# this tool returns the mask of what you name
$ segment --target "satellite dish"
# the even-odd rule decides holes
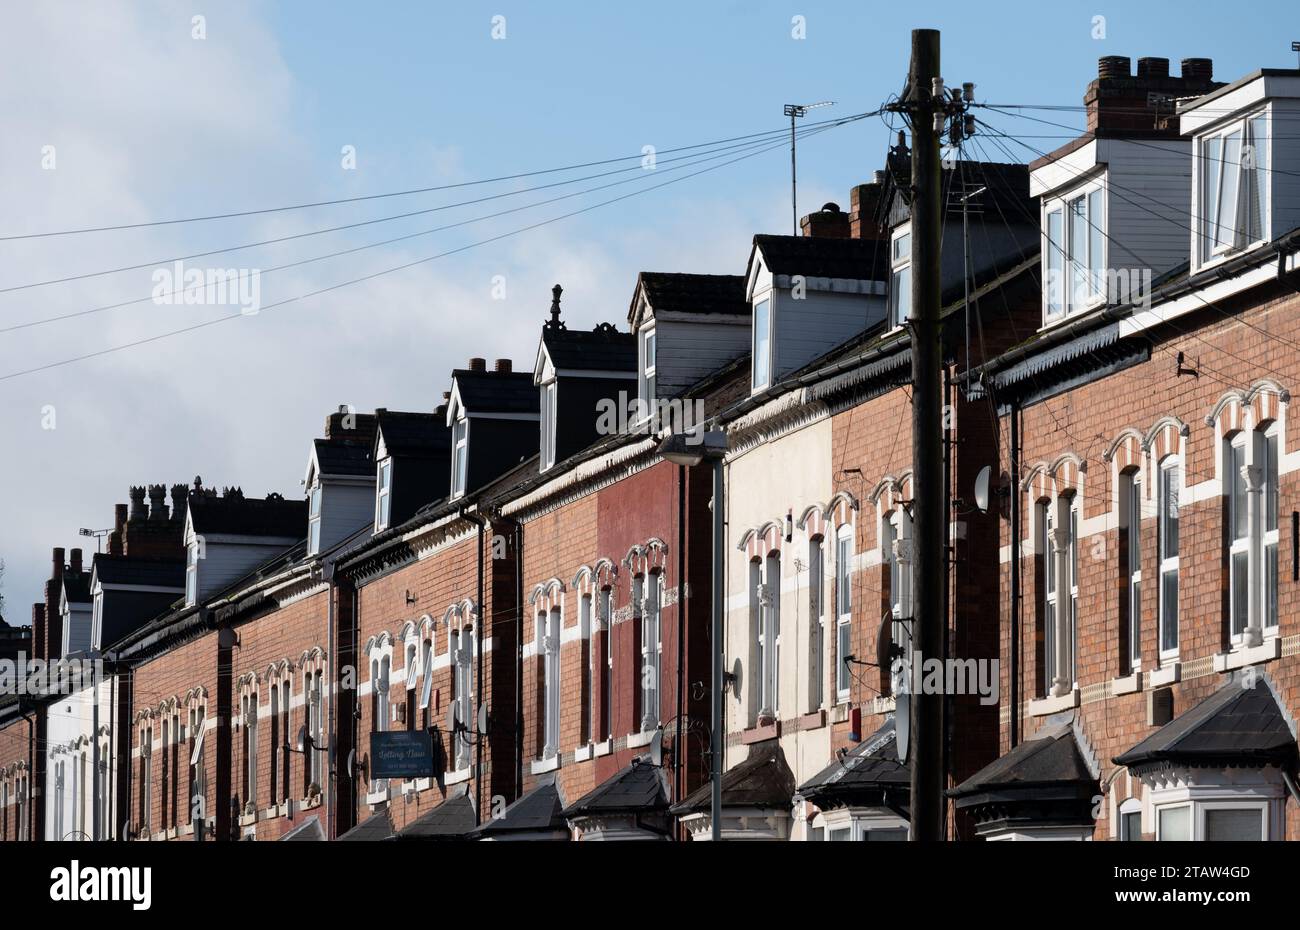
[[[299,753],[305,752],[307,748],[308,738],[308,733],[307,728],[304,724],[299,730],[297,736],[296,746]]]
[[[743,677],[743,666],[739,658],[735,658],[730,677],[731,692],[736,700],[741,700],[741,689]]]
[[[910,736],[910,694],[904,691],[895,694],[895,728],[897,744],[897,754],[900,763],[905,765],[909,763]]]
[[[447,731],[451,733],[457,732],[456,731],[459,720],[457,711],[458,709],[456,701],[452,701],[448,706],[446,726]]]
[[[987,513],[989,504],[989,492],[991,476],[991,466],[985,465],[979,472],[975,480],[974,491],[974,497],[976,506],[981,513]]]
[[[476,721],[477,725],[477,733],[481,735],[486,735],[488,727],[488,708],[485,701],[479,708]]]
[[[892,626],[894,619],[891,610],[883,615],[878,630],[876,648],[876,665],[878,669],[890,670],[892,666]]]
[[[662,766],[663,760],[663,730],[661,728],[656,730],[650,742],[650,756],[652,764],[656,766]]]

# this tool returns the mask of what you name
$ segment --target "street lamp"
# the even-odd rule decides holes
[[[666,460],[683,467],[695,467],[707,459],[713,464],[713,485],[712,506],[713,526],[711,648],[712,658],[710,765],[711,793],[711,837],[714,842],[720,840],[722,812],[721,797],[724,670],[723,613],[724,607],[724,492],[723,465],[728,446],[726,434],[720,430],[710,430],[704,433],[671,434],[660,442],[657,451]]]

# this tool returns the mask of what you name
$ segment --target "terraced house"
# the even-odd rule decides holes
[[[1287,434],[1290,391],[1297,378],[1300,148],[1284,128],[1300,108],[1300,72],[1263,70],[1225,85],[1213,81],[1209,61],[1187,58],[1177,79],[1162,59],[1104,59],[1086,95],[1091,132],[1029,165],[1043,234],[1041,325],[1028,341],[982,367],[980,374],[1011,438],[1007,515],[1002,525],[1001,617],[1004,688],[999,759],[955,789],[955,802],[989,839],[1296,839],[1297,599],[1295,441]],[[1133,116],[1150,91],[1180,97],[1177,108],[1153,126]],[[1129,290],[1105,270],[1128,265],[1151,269],[1150,293]]]
[[[966,840],[1297,839],[1296,716],[1300,692],[1300,449],[1287,432],[1291,391],[1300,373],[1300,145],[1284,127],[1300,118],[1300,70],[1264,70],[1224,85],[1205,59],[1185,59],[1176,78],[1164,59],[1103,58],[1085,96],[1089,131],[1050,153],[998,130],[996,108],[978,112],[977,135],[1032,152],[1030,164],[955,157],[943,169],[940,341],[944,385],[943,488],[918,487],[912,443],[912,183],[902,140],[873,179],[803,219],[801,236],[756,235],[728,274],[640,273],[623,322],[555,287],[526,368],[478,357],[448,374],[442,403],[413,411],[336,409],[309,448],[299,494],[251,499],[237,489],[138,487],[93,561],[58,548],[31,628],[0,637],[0,657],[25,649],[44,660],[99,655],[108,677],[70,698],[40,693],[0,698],[0,838],[156,840],[700,841],[883,841],[907,838],[911,808],[910,706],[924,678],[913,665],[913,511],[920,494],[940,494],[949,530],[942,598],[949,614],[941,661],[947,837]],[[722,734],[711,729],[714,655],[725,669]],[[721,820],[713,823],[711,764],[721,767]],[[721,519],[721,592],[714,585],[715,516]]]

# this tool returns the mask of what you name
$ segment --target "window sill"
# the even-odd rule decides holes
[[[432,785],[432,779],[427,777],[425,778],[420,778],[415,780],[415,791],[422,791],[429,790]]]
[[[1175,660],[1168,662],[1153,670],[1149,674],[1147,683],[1153,688],[1175,683],[1181,681],[1181,661]]]
[[[547,773],[557,770],[560,766],[560,757],[558,753],[550,758],[535,760],[531,763],[530,768],[531,774],[536,775]]]
[[[657,729],[631,734],[627,737],[626,746],[630,749],[643,747],[649,745],[653,739]]]
[[[780,735],[780,721],[774,721],[766,725],[749,728],[741,733],[741,744],[751,744],[775,738]]]
[[[238,821],[239,826],[249,826],[257,823],[259,814],[255,813],[247,814],[241,814]]]
[[[847,721],[849,716],[849,704],[847,698],[840,698],[841,702],[833,706],[831,710],[831,723],[841,723]]]
[[[593,749],[593,755],[597,758],[612,753],[613,743],[612,739],[608,739],[601,743],[594,744]]]
[[[444,779],[444,785],[452,785],[467,781],[471,778],[472,769],[469,765],[465,767],[448,772]]]
[[[575,762],[587,761],[592,757],[593,745],[589,743],[578,747],[574,750],[574,758]]]
[[[819,709],[798,718],[794,721],[794,728],[799,731],[807,731],[819,729],[825,726],[827,722],[827,717],[824,709]]]
[[[1111,683],[1111,690],[1112,696],[1120,696],[1137,692],[1142,690],[1143,679],[1141,671],[1135,671],[1127,676],[1114,678]]]
[[[1031,700],[1029,704],[1029,715],[1034,717],[1045,716],[1080,707],[1080,689],[1076,686],[1065,694],[1058,696],[1052,696]]]
[[[896,698],[893,696],[878,696],[873,697],[868,707],[868,713],[874,715],[880,715],[896,711]]]
[[[189,836],[193,835],[194,828],[192,824],[187,824],[179,827],[179,836]]]
[[[1259,645],[1254,647],[1238,646],[1227,652],[1214,655],[1214,668],[1216,672],[1225,672],[1278,659],[1281,654],[1281,641],[1275,634],[1272,638],[1267,638]]]
[[[386,803],[389,799],[389,791],[386,786],[384,789],[366,794],[366,803],[372,807],[377,805]]]

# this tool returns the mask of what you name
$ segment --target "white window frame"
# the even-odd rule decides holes
[[[197,542],[193,542],[188,546],[187,553],[186,584],[186,605],[192,607],[197,603],[198,575],[198,547]]]
[[[1231,643],[1235,646],[1244,644],[1247,630],[1251,624],[1249,587],[1244,597],[1244,615],[1239,616],[1238,577],[1233,567],[1240,556],[1245,558],[1246,585],[1251,581],[1253,552],[1258,551],[1262,564],[1253,568],[1259,584],[1259,624],[1263,635],[1272,637],[1278,634],[1277,598],[1279,530],[1278,511],[1280,500],[1279,479],[1281,436],[1278,422],[1272,422],[1260,428],[1239,431],[1225,440],[1225,490],[1228,498],[1229,630]],[[1251,521],[1247,491],[1239,467],[1234,464],[1237,451],[1241,453],[1242,465],[1260,468],[1262,486],[1258,493],[1259,514]],[[1245,534],[1237,536],[1238,508],[1242,508],[1241,518],[1245,524]],[[1268,577],[1271,562],[1273,578]],[[1269,528],[1270,516],[1274,525]]]
[[[1270,128],[1272,119],[1266,107],[1238,116],[1196,139],[1196,231],[1197,254],[1202,266],[1218,261],[1231,254],[1248,250],[1268,240],[1270,225]],[[1222,216],[1224,182],[1231,176],[1233,180],[1235,201],[1232,205],[1231,227]],[[1259,211],[1257,236],[1250,236],[1250,198],[1253,194]],[[1230,137],[1239,136],[1237,157],[1230,157],[1227,150]],[[1253,165],[1244,156],[1248,146],[1256,153]],[[1230,230],[1221,240],[1219,227]],[[1261,143],[1256,137],[1261,129],[1265,140]]]
[[[1080,494],[1061,495],[1045,504],[1040,502],[1040,521],[1043,525],[1041,540],[1045,544],[1044,585],[1043,599],[1045,624],[1044,651],[1044,682],[1046,694],[1051,696],[1058,674],[1057,661],[1058,637],[1065,636],[1069,643],[1069,688],[1076,688],[1078,683],[1078,608],[1079,596],[1078,573],[1080,506]],[[1068,572],[1068,579],[1062,578],[1062,567],[1057,562],[1057,549],[1052,538],[1055,528],[1068,521],[1069,527],[1064,567]]]
[[[769,387],[772,381],[773,333],[774,292],[770,290],[760,298],[753,300],[751,354],[751,388],[754,393]],[[759,307],[763,307],[763,325],[761,334],[759,323]],[[760,358],[762,363],[760,381]]]
[[[378,462],[376,477],[376,503],[375,524],[376,532],[387,529],[390,523],[391,517],[392,483],[393,463],[391,457],[386,457]]]
[[[827,624],[825,609],[825,539],[821,534],[810,537],[809,542],[809,681],[808,710],[813,714],[826,706],[826,664],[827,644],[826,640]]]
[[[657,394],[657,334],[654,325],[641,330],[638,335],[638,394],[642,404],[640,412],[642,420],[647,419],[654,408]]]
[[[554,466],[556,457],[557,393],[557,382],[553,380],[541,386],[540,447],[540,471],[545,471]]]
[[[642,663],[642,718],[640,722],[641,732],[650,732],[658,727],[662,718],[662,631],[663,575],[658,572],[648,572],[642,586],[643,596],[640,621],[642,625],[641,651]]]
[[[462,416],[453,423],[453,448],[451,478],[451,496],[455,498],[465,495],[468,476],[468,445],[469,421],[467,417]]]
[[[613,634],[614,592],[611,586],[601,588],[601,610],[603,614],[601,620],[605,634],[604,638],[606,671],[604,676],[602,702],[605,709],[605,718],[602,722],[601,735],[602,741],[612,739],[613,733],[613,696],[614,662]]]
[[[845,658],[852,646],[853,563],[855,544],[852,524],[844,524],[836,529],[836,592],[836,691],[837,703],[847,703],[851,695],[852,677]]]
[[[759,716],[779,719],[780,690],[779,686],[780,664],[781,550],[773,550],[759,563],[762,579],[759,591],[759,622],[756,630],[759,660],[758,673],[758,690]]]
[[[911,313],[911,230],[910,223],[899,226],[892,234],[890,247],[889,318],[891,328],[900,328],[906,323]]]
[[[316,555],[320,549],[321,523],[321,514],[323,493],[320,479],[316,478],[308,492],[309,510],[308,545],[307,555]]]
[[[1180,567],[1181,527],[1181,504],[1183,483],[1182,462],[1180,456],[1172,454],[1159,461],[1157,473],[1157,551],[1158,571],[1157,594],[1157,642],[1159,658],[1162,664],[1178,659],[1181,640],[1180,617],[1182,590]],[[1166,580],[1169,576],[1175,578],[1178,592],[1172,611],[1173,646],[1165,646],[1169,612],[1166,593]],[[1169,494],[1167,489],[1171,474],[1178,477],[1178,512],[1171,516],[1168,512]],[[1178,539],[1170,553],[1168,546],[1167,529],[1170,521],[1176,526]]]
[[[554,606],[539,612],[538,621],[539,651],[543,655],[544,717],[543,745],[542,760],[549,760],[559,755],[560,728],[561,640],[563,625],[562,607]]]
[[[1132,673],[1141,670],[1142,588],[1142,496],[1143,484],[1140,471],[1134,470],[1121,473],[1122,515],[1127,542],[1127,563],[1125,567],[1125,598],[1127,602],[1129,620],[1128,641],[1128,671]]]
[[[1109,241],[1107,230],[1105,177],[1101,177],[1058,196],[1044,199],[1042,207],[1043,318],[1045,326],[1075,314],[1088,311],[1107,302]],[[1082,243],[1077,243],[1070,214],[1075,203],[1083,207]],[[1052,243],[1050,226],[1053,215],[1060,218],[1060,243]],[[1076,279],[1083,282],[1083,287],[1076,292]],[[1099,219],[1093,215],[1096,210],[1102,214]]]
[[[581,645],[587,650],[587,660],[583,665],[582,672],[585,677],[579,698],[582,705],[581,712],[584,716],[579,736],[579,745],[588,745],[594,742],[594,729],[596,705],[594,685],[594,674],[596,659],[595,652],[592,647],[594,596],[589,590],[580,595],[579,633]]]
[[[320,767],[321,761],[319,751],[323,737],[323,672],[319,668],[306,673],[303,677],[304,682],[304,702],[307,714],[308,733],[312,741],[312,746],[306,753],[307,783],[322,787]]]
[[[467,625],[449,633],[449,646],[454,688],[453,702],[461,725],[457,730],[453,748],[453,765],[457,771],[468,769],[471,763],[472,742],[468,734],[475,732],[477,727],[474,690],[475,686],[475,639],[472,625]]]

